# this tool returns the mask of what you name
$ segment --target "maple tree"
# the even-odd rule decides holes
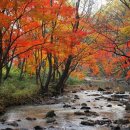
[[[38,23],[31,18],[30,18],[28,14],[31,10],[33,8],[32,1],[33,0],[23,1],[13,1],[5,0],[7,1],[2,1],[0,5],[0,24],[1,22],[0,31],[0,42],[1,40],[0,49],[0,82],[1,84],[2,76],[2,70],[4,66],[6,69],[6,75],[5,80],[7,77],[9,72],[12,65],[12,63],[15,57],[16,57],[21,53],[22,53],[30,47],[28,39],[28,34],[32,31],[39,27]],[[33,43],[32,41],[31,45],[32,47],[32,43]]]
[[[129,4],[122,0],[120,1],[127,5],[119,9],[118,5],[115,4],[101,13],[100,11],[96,13],[92,18],[91,13],[93,3],[88,3],[88,9],[87,6],[87,0],[84,3],[83,9],[80,0],[75,1],[72,5],[68,0],[21,0],[17,1],[17,0],[12,1],[8,0],[3,0],[0,4],[0,72],[0,84],[9,77],[11,67],[19,68],[20,72],[19,77],[22,81],[22,79],[27,72],[30,76],[34,75],[36,78],[36,83],[40,85],[40,89],[41,93],[45,93],[49,91],[49,86],[54,86],[55,90],[59,93],[63,92],[65,84],[70,75],[72,76],[76,75],[80,78],[84,78],[84,74],[82,72],[86,69],[91,69],[92,75],[98,75],[101,70],[108,76],[112,76],[114,72],[119,74],[116,75],[119,75],[122,68],[126,70],[126,78],[130,78],[130,72],[129,68],[130,62],[130,55],[129,51],[130,47],[130,41],[129,36],[130,32],[129,11],[125,11],[125,9],[129,10],[128,5]],[[7,71],[4,76],[3,78],[3,70]],[[113,13],[115,8],[118,13]]]

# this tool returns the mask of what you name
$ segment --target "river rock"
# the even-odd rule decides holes
[[[99,114],[95,112],[86,110],[87,111],[84,111],[86,116],[99,116]]]
[[[37,119],[35,118],[27,117],[26,120],[32,121]]]
[[[130,110],[130,104],[128,103],[127,102],[125,110]]]
[[[117,104],[117,106],[123,106],[123,104]]]
[[[34,130],[44,130],[44,128],[40,126],[36,126],[35,125]]]
[[[79,109],[90,110],[92,108],[85,106],[83,106]]]
[[[106,106],[108,107],[112,107],[112,105],[110,104],[108,105]]]
[[[54,110],[49,111],[46,115],[46,119],[48,117],[53,117],[57,115],[55,114]]]
[[[87,95],[90,96],[102,96],[99,94],[90,94],[92,95]]]
[[[81,106],[87,106],[87,104],[86,103],[82,103]]]
[[[130,96],[126,94],[115,94],[110,96],[113,96],[111,97],[118,98],[128,98]]]
[[[74,99],[80,99],[78,95],[74,95]]]
[[[77,111],[73,113],[76,115],[85,115],[85,112]]]
[[[125,91],[118,91],[120,92],[116,92],[116,94],[125,94]]]
[[[113,92],[109,91],[104,91],[103,94],[108,94],[106,95],[110,94],[113,94]]]
[[[71,105],[67,104],[65,104],[64,103],[63,108],[67,108],[71,107]]]
[[[112,130],[121,130],[120,126],[112,126]]]
[[[54,118],[47,118],[46,123],[52,123],[56,121],[56,119]]]
[[[20,122],[22,120],[18,119],[17,122]]]
[[[95,100],[101,100],[99,98],[95,98]]]
[[[71,107],[71,109],[76,109],[76,107]]]
[[[18,125],[18,123],[14,121],[15,122],[10,122],[6,124],[10,125],[14,127],[17,127]]]
[[[120,101],[120,98],[113,97],[111,98],[107,98],[107,101]]]
[[[82,125],[93,126],[96,124],[93,120],[88,120],[86,121],[81,121],[81,123]]]
[[[104,125],[105,124],[109,125],[113,122],[111,120],[107,119],[103,120],[98,120],[97,119],[96,124],[100,125]]]
[[[115,120],[114,123],[117,124],[121,124],[126,125],[124,124],[129,124],[130,122],[128,119],[117,119],[119,120]]]
[[[99,91],[106,91],[104,89],[99,87],[98,90]]]
[[[73,89],[72,93],[76,93],[78,91],[74,90]]]
[[[113,88],[111,87],[105,87],[106,90],[111,90]]]

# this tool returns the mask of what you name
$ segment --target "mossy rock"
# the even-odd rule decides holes
[[[86,103],[82,103],[81,106],[87,106],[87,104]]]

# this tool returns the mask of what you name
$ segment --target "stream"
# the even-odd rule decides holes
[[[46,105],[28,105],[22,106],[10,107],[7,111],[2,117],[1,115],[1,120],[3,119],[6,121],[0,123],[0,130],[10,130],[6,128],[11,128],[14,130],[35,130],[35,126],[39,126],[44,128],[42,129],[51,130],[130,130],[129,126],[130,124],[130,123],[123,125],[118,123],[121,127],[121,129],[117,129],[111,126],[115,126],[118,124],[114,124],[113,121],[121,119],[129,119],[130,115],[129,111],[126,111],[123,102],[128,101],[130,96],[128,92],[126,92],[123,94],[117,94],[118,96],[123,95],[128,97],[126,98],[118,98],[118,100],[107,100],[114,96],[116,94],[112,93],[105,93],[104,91],[88,90],[89,91],[82,90],[84,91],[76,92],[70,92],[62,96],[57,97],[57,100],[60,102],[56,104]],[[108,125],[108,123],[100,124],[99,123],[92,125],[83,125],[82,126],[81,121],[89,121],[87,120],[97,121],[108,120],[112,121],[111,125]],[[83,113],[85,111],[82,108],[83,103],[90,107],[90,111],[95,112],[98,114],[96,116],[92,114],[92,115],[87,116],[83,114],[74,114],[75,112],[79,112]],[[54,110],[55,114],[56,114],[55,121],[52,123],[46,123],[47,119],[45,117],[47,112],[53,110]],[[35,120],[29,120],[28,118],[34,119]]]

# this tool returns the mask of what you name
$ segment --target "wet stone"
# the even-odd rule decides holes
[[[18,119],[17,122],[20,122],[22,120]]]
[[[35,118],[27,117],[26,120],[32,121],[37,119]]]
[[[7,123],[8,125],[16,127],[18,126],[18,123],[14,121],[15,122],[11,122]]]
[[[102,96],[99,94],[90,94],[92,95],[87,95],[90,96]]]
[[[52,123],[56,121],[56,119],[54,118],[47,118],[46,121],[46,123]]]
[[[79,109],[90,110],[92,108],[85,106],[83,106]]]
[[[49,111],[46,115],[46,119],[48,117],[53,117],[57,115],[55,114],[54,110]]]
[[[104,91],[103,94],[113,94],[113,92],[109,91]]]
[[[121,92],[116,92],[116,94],[125,94],[125,91],[119,91]]]
[[[77,111],[73,113],[76,115],[85,115],[85,113],[80,111]]]
[[[113,96],[111,97],[118,98],[128,98],[130,96],[126,94],[115,94],[110,96]]]
[[[87,119],[89,118],[83,117],[79,118],[83,120]]]
[[[76,109],[76,107],[71,107],[71,109]]]
[[[117,124],[121,124],[126,125],[124,124],[129,124],[130,122],[128,119],[118,119],[120,120],[115,120],[114,123]]]
[[[105,87],[106,90],[111,90],[113,88],[111,87]]]
[[[49,128],[54,129],[55,127],[54,126],[50,126]]]
[[[87,104],[86,103],[82,103],[81,106],[87,106]]]
[[[95,100],[101,100],[99,98],[95,98]]]
[[[97,119],[96,124],[100,125],[104,125],[105,124],[109,125],[113,122],[111,120],[107,119],[103,120],[98,120]]]
[[[126,106],[125,110],[130,110],[130,104],[127,103]]]
[[[120,126],[112,126],[112,129],[110,130],[121,130]]]
[[[99,109],[99,107],[95,107],[93,108]]]
[[[74,99],[80,99],[78,95],[74,95]]]
[[[40,126],[36,126],[35,125],[34,130],[44,130],[44,128]]]
[[[104,120],[108,120],[109,119],[105,117],[101,118]]]
[[[99,91],[106,91],[104,89],[99,87],[98,90]]]
[[[67,108],[71,107],[71,105],[67,104],[65,104],[64,103],[63,108]]]
[[[85,121],[81,121],[82,126],[83,125],[90,126],[94,126],[96,123],[92,120],[89,120]]]
[[[73,89],[72,93],[76,93],[75,89],[74,91]]]
[[[106,106],[108,107],[112,107],[112,105],[110,104],[108,105]]]
[[[99,116],[99,114],[95,112],[91,111],[84,111],[86,116]]]
[[[111,98],[107,98],[107,101],[120,101],[120,98],[113,97]]]
[[[117,106],[124,106],[122,104],[118,104]]]

